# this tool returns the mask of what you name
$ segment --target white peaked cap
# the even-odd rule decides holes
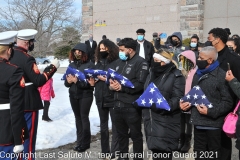
[[[22,29],[24,30],[19,30],[17,36],[18,39],[27,40],[27,41],[33,39],[35,39],[35,35],[39,32],[37,30],[31,29]]]
[[[17,35],[18,31],[8,31],[4,32],[1,32],[0,35],[0,45],[11,45],[9,44],[14,43],[16,35]]]

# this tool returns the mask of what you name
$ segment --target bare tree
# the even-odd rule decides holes
[[[1,30],[18,30],[26,28],[30,28],[38,30],[38,33],[36,37],[37,41],[35,49],[36,52],[41,52],[43,53],[49,51],[49,44],[53,42],[57,36],[61,37],[61,31],[67,26],[71,25],[75,25],[76,17],[74,14],[75,9],[73,5],[74,0],[5,0],[8,4],[5,8],[1,8],[0,16],[2,20],[0,23]]]

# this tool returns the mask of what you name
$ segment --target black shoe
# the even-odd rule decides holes
[[[188,152],[191,147],[191,135],[186,135],[184,144],[180,151],[182,153],[188,153]]]
[[[73,147],[74,152],[75,151],[79,151],[77,150],[81,147],[81,143],[80,145],[77,145]]]
[[[81,146],[76,150],[79,152],[84,152],[91,147],[89,146],[85,147]]]
[[[51,122],[52,120],[48,117],[42,116],[42,120],[44,121]]]

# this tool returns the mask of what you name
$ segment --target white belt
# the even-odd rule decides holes
[[[8,104],[0,104],[0,110],[3,110],[10,109],[10,103],[6,103]]]
[[[31,82],[27,83],[25,83],[25,86],[28,86],[34,84]]]

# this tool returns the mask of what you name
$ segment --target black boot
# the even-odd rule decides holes
[[[185,135],[181,133],[181,135],[179,141],[178,147],[178,151],[180,151],[184,144],[185,139]]]
[[[53,121],[49,118],[48,114],[50,103],[49,101],[44,101],[44,109],[42,119],[43,120],[48,122]]]
[[[181,152],[184,153],[188,153],[188,152],[191,147],[191,139],[192,135],[186,135],[185,137],[185,141],[183,147],[181,148]]]

